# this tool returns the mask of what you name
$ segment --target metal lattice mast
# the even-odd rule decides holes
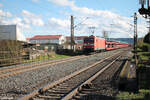
[[[137,44],[137,15],[138,14],[134,13],[134,32],[135,40],[135,44]]]
[[[135,63],[137,64],[137,36],[138,38],[137,33],[137,15],[138,14],[134,13],[134,53],[135,51],[134,55],[135,59]]]

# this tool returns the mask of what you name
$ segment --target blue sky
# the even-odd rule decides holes
[[[18,27],[21,33],[22,32],[25,36],[26,37],[31,37],[35,35],[46,35],[57,34],[70,35],[70,15],[73,15],[75,18],[75,25],[83,21],[83,23],[79,25],[75,28],[75,35],[91,35],[91,31],[88,27],[95,27],[94,32],[95,30],[94,35],[102,36],[102,32],[104,31],[108,32],[110,38],[111,37],[132,37],[133,35],[133,28],[129,23],[133,24],[133,19],[131,16],[135,13],[133,12],[137,12],[140,7],[139,2],[138,0],[0,0],[0,24],[17,24]],[[147,32],[145,20],[140,16],[139,19],[138,25],[139,31],[138,29],[139,35],[140,37],[144,36]]]

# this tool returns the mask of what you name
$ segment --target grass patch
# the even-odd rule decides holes
[[[116,98],[116,100],[127,100],[140,99],[142,100],[144,98],[144,94],[137,94],[126,92],[122,92],[118,94]]]
[[[150,47],[150,44],[148,43],[143,43],[143,47],[144,46]]]
[[[71,56],[62,55],[54,53],[49,54],[51,55],[41,56],[37,57],[36,59],[26,60],[23,62],[29,63],[30,62],[34,62],[46,60],[53,59],[61,59],[70,57]]]
[[[142,64],[138,64],[138,67],[144,67],[146,65]]]
[[[51,58],[53,59],[57,59],[71,57],[69,56],[56,54]]]
[[[150,52],[138,52],[138,55],[150,55]]]
[[[148,94],[146,93],[150,94],[150,90],[146,89],[140,89],[139,92],[141,93]]]
[[[134,93],[125,92],[121,92],[116,96],[116,100],[150,100],[150,90],[149,90],[142,89],[138,91],[140,92],[136,94]]]

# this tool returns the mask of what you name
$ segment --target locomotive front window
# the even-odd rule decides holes
[[[94,43],[94,38],[85,38],[84,41],[84,43]]]

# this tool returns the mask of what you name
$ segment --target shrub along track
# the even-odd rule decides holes
[[[75,94],[79,93],[79,90],[82,91],[82,88],[88,84],[93,80],[100,74],[108,68],[109,70],[110,68],[108,67],[112,66],[112,64],[116,63],[116,61],[120,56],[120,55],[124,54],[123,51],[122,53],[118,53],[112,56],[99,61],[93,64],[88,67],[84,68],[79,71],[77,71],[72,74],[50,84],[31,93],[32,94],[27,95],[22,98],[19,99],[22,100],[26,100],[31,99],[29,100],[40,99],[50,99],[55,100],[62,99],[67,100],[72,98]],[[117,68],[113,66],[113,68],[112,72],[116,69],[117,71]],[[110,77],[112,74],[110,73]],[[94,78],[92,77],[90,76],[94,76]],[[107,73],[108,74],[109,76],[109,73]],[[110,69],[109,71],[110,72]],[[99,73],[96,73],[97,72]],[[86,81],[87,80],[89,81]]]

